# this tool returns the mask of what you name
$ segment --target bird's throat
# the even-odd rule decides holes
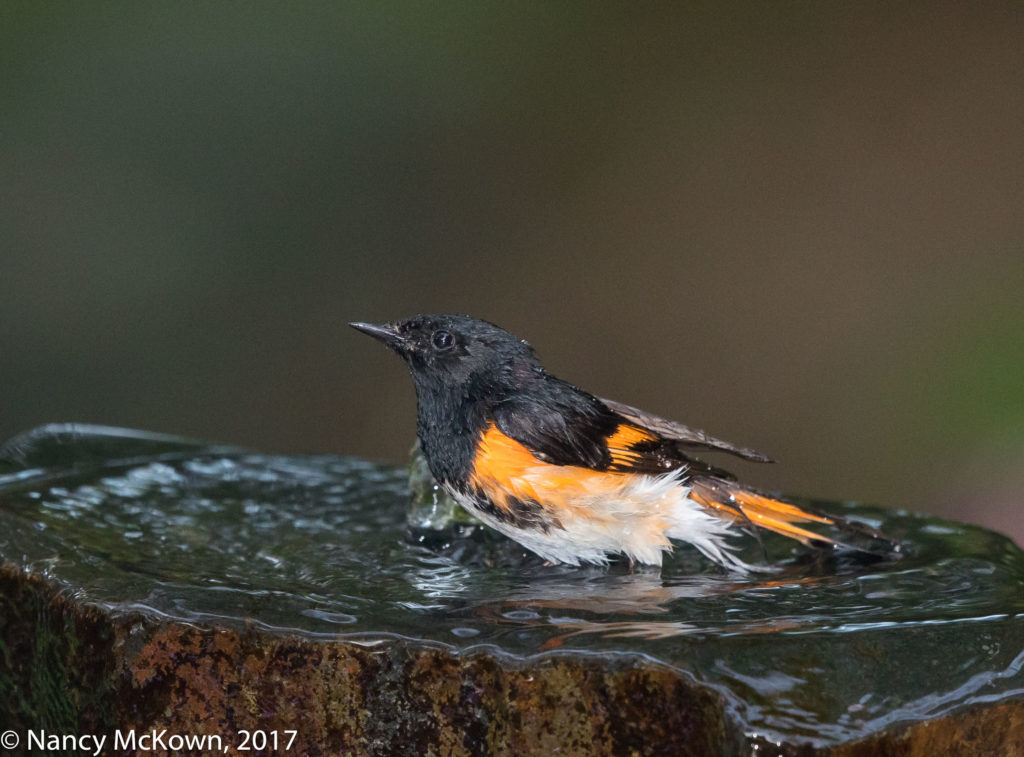
[[[423,395],[421,387],[417,387],[418,406],[417,419],[417,433],[423,453],[434,478],[441,484],[455,486],[468,480],[471,471],[477,443],[485,429],[488,403],[483,400],[468,398],[461,392],[455,391],[448,393],[433,391],[428,398]]]

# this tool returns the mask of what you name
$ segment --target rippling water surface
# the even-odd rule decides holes
[[[469,522],[443,524],[420,509],[409,519],[409,472],[353,459],[266,455],[141,432],[68,426],[41,429],[14,439],[0,450],[0,557],[45,574],[86,600],[120,610],[137,610],[210,623],[248,622],[314,637],[347,637],[368,643],[398,635],[466,648],[484,645],[518,656],[574,652],[640,656],[684,670],[722,691],[751,733],[832,743],[900,721],[931,717],[971,704],[1024,696],[1024,553],[1005,537],[981,528],[889,510],[832,503],[810,505],[876,528],[901,541],[901,556],[876,559],[814,552],[783,539],[747,540],[744,559],[771,563],[774,571],[742,578],[722,573],[690,549],[678,548],[661,570],[614,563],[606,568],[550,567],[504,538]]]

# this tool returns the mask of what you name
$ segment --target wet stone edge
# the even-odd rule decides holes
[[[947,717],[897,727],[852,743],[823,748],[748,738],[728,714],[722,695],[663,665],[582,653],[515,659],[481,649],[461,653],[435,643],[391,639],[368,645],[346,640],[310,639],[253,628],[205,626],[162,619],[138,612],[114,613],[78,600],[43,577],[0,562],[0,722],[15,730],[40,729],[59,734],[112,733],[115,729],[220,736],[226,744],[238,744],[243,731],[297,731],[290,754],[408,755],[411,744],[422,754],[467,755],[561,754],[568,755],[672,754],[685,755],[741,754],[858,757],[870,755],[1024,754],[1024,701],[974,707]]]
[[[0,720],[16,730],[43,729],[51,733],[112,733],[114,729],[216,735],[235,745],[242,730],[297,731],[291,754],[406,754],[413,743],[421,753],[453,755],[559,753],[568,755],[671,754],[698,755],[743,752],[743,737],[728,723],[721,696],[668,668],[568,653],[529,660],[513,660],[481,650],[459,653],[436,644],[391,640],[369,645],[343,640],[313,640],[250,628],[203,627],[133,613],[115,614],[77,600],[42,578],[5,563],[0,568]]]

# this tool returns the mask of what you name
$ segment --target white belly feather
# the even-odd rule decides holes
[[[736,556],[728,540],[731,530],[729,522],[712,514],[689,497],[690,490],[685,481],[685,470],[678,470],[659,476],[637,475],[623,477],[621,486],[611,493],[603,486],[600,491],[582,491],[572,495],[567,508],[564,503],[558,508],[557,519],[562,526],[552,525],[546,532],[538,528],[521,528],[479,509],[473,497],[452,492],[452,496],[477,518],[549,561],[577,565],[581,562],[607,564],[610,554],[622,553],[631,559],[644,564],[661,565],[664,552],[672,550],[670,538],[689,542],[714,562],[736,571],[745,572],[752,568]],[[525,470],[522,478],[529,479],[531,471]],[[544,470],[538,470],[538,476],[544,475]]]

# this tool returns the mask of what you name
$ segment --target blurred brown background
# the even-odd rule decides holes
[[[30,4],[4,3],[0,17],[0,437],[49,421],[85,421],[146,428],[293,452],[338,453],[402,461],[414,434],[413,389],[398,360],[344,323],[450,310],[488,318],[531,340],[550,370],[599,393],[673,417],[777,457],[777,467],[733,466],[752,483],[814,496],[872,501],[980,522],[1024,538],[1024,8],[1021,4],[704,3],[638,10],[628,3],[368,4],[359,10],[316,4]]]

